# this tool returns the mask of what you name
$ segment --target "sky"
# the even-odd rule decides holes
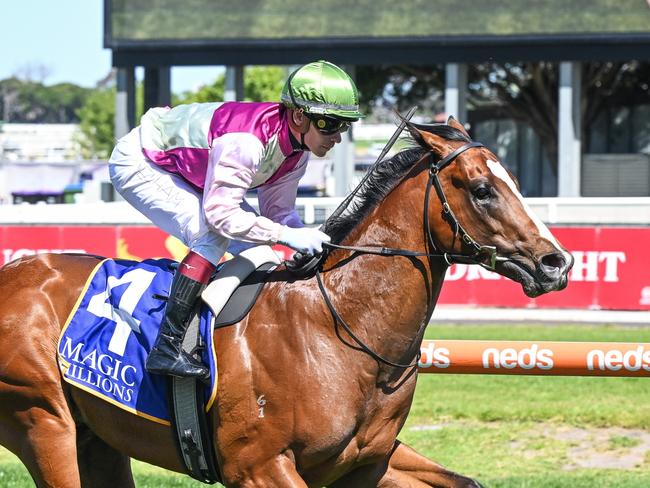
[[[40,81],[48,85],[63,82],[69,82],[88,88],[94,87],[97,81],[105,77],[111,69],[111,51],[103,47],[103,0],[0,0],[0,80],[15,76]],[[197,88],[202,84],[211,83],[223,71],[222,67],[194,67],[172,68],[172,91],[176,93]],[[136,77],[142,78],[142,69],[136,69]]]

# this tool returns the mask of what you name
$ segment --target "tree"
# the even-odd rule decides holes
[[[80,135],[78,141],[82,149],[82,156],[87,159],[108,159],[115,145],[115,135],[114,128],[115,120],[116,88],[112,82],[103,87],[94,89],[81,108],[77,110],[76,114],[79,120]],[[143,112],[143,84],[139,82],[136,86],[136,120],[139,120]]]
[[[258,102],[265,101],[279,101],[281,92],[287,76],[287,72],[284,68],[276,66],[269,66],[267,67],[257,66],[246,67],[244,74],[244,82],[245,100]]]
[[[26,123],[74,123],[79,122],[75,112],[83,105],[91,90],[69,83],[63,83],[50,86],[46,86],[41,83],[14,77],[0,81],[0,102],[2,118],[5,122]]]
[[[42,90],[41,99],[44,106],[47,107],[47,121],[51,123],[75,123],[79,121],[77,112],[85,103],[92,91],[91,89],[83,88],[71,83],[62,83],[48,86],[46,90]]]
[[[375,114],[376,118],[384,116],[388,111],[397,110],[402,114],[416,104],[419,109],[416,116],[432,119],[444,109],[444,67],[434,65],[429,66],[403,65],[385,66],[380,65],[357,66],[356,75],[356,81],[360,94],[361,110],[368,114]]]
[[[554,170],[557,175],[558,145],[558,123],[559,105],[558,96],[559,76],[557,63],[541,62],[539,63],[506,63],[502,64],[490,63],[475,65],[470,75],[470,90],[474,107],[495,100],[511,118],[529,125],[543,142],[543,146]],[[650,103],[650,86],[648,82],[650,75],[650,64],[636,61],[626,62],[600,62],[582,63],[581,102],[582,140],[587,148],[592,126],[605,110],[642,102]]]
[[[87,159],[107,159],[112,151],[115,143],[114,132],[115,104],[115,87],[94,90],[87,99],[85,104],[77,111],[77,115],[80,121],[80,127],[81,137],[78,139],[82,149],[82,156]]]
[[[493,113],[500,113],[530,126],[541,140],[553,169],[557,172],[558,136],[558,64],[549,62],[534,63],[485,63],[472,65],[469,71],[469,94],[468,109],[478,111],[487,110]],[[367,66],[357,68],[357,78],[363,104],[367,110],[378,107],[393,106],[403,111],[414,104],[420,107],[419,113],[432,120],[436,113],[443,111],[444,69],[440,66],[420,66],[400,65],[396,66]],[[650,63],[629,62],[618,62],[582,63],[582,136],[586,147],[592,126],[604,110],[650,100]]]
[[[244,69],[244,100],[257,102],[270,101],[279,101],[281,90],[287,75],[285,68],[274,66],[251,66]],[[224,100],[225,88],[225,73],[216,79],[212,84],[205,85],[195,92],[185,92],[178,96],[173,98],[174,105],[184,103],[207,102],[215,102]]]
[[[623,63],[594,63],[583,66],[582,103],[583,131],[583,140],[588,148],[590,131],[586,132],[584,128],[592,126],[603,112],[612,108],[629,106],[637,104],[650,104],[650,62],[641,63],[635,60]]]
[[[174,105],[194,103],[203,103],[208,102],[223,101],[225,88],[225,76],[221,75],[211,84],[202,86],[195,92],[187,91],[177,96],[175,94],[172,98],[172,104]]]
[[[2,118],[3,122],[10,122],[15,118],[15,114],[19,111],[18,101],[21,89],[21,81],[14,77],[0,81],[0,99]]]
[[[552,168],[556,170],[558,139],[557,133],[558,121],[558,79],[557,66],[553,63],[541,62],[539,63],[506,63],[502,64],[492,63],[477,64],[470,69],[469,78],[469,94],[472,107],[479,110],[484,108],[500,110],[505,115],[517,121],[528,124],[535,132],[543,144]]]

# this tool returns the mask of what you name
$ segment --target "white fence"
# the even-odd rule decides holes
[[[555,225],[639,225],[650,226],[650,197],[615,197],[611,198],[530,198],[526,201],[545,223]],[[106,202],[71,204],[46,204],[0,205],[0,225],[54,225],[58,224],[111,225],[146,225],[150,222],[126,202]],[[334,211],[342,200],[341,198],[329,197],[325,198],[298,198],[297,207],[306,224],[321,224]],[[252,199],[250,203],[256,207],[257,201]]]

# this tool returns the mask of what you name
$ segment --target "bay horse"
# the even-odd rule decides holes
[[[332,245],[315,273],[303,279],[293,278],[283,266],[273,273],[250,313],[236,325],[216,330],[214,337],[220,369],[217,399],[208,415],[222,477],[226,487],[481,487],[478,482],[442,467],[396,439],[407,418],[415,390],[420,343],[442,286],[446,270],[451,262],[474,262],[519,282],[529,297],[564,288],[573,259],[525,204],[516,184],[492,152],[472,140],[461,125],[451,118],[448,123],[429,126],[408,124],[415,146],[381,162],[361,185],[346,211],[327,223],[323,230],[332,237]],[[58,336],[90,273],[100,258],[91,256],[43,254],[10,262],[0,270],[0,442],[20,458],[39,487],[133,487],[130,457],[174,471],[184,472],[177,455],[171,428],[134,415],[62,381],[56,358]]]

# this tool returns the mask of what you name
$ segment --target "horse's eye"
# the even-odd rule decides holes
[[[472,192],[473,196],[477,199],[483,201],[487,200],[491,197],[491,193],[490,188],[486,185],[480,185],[473,189]]]

